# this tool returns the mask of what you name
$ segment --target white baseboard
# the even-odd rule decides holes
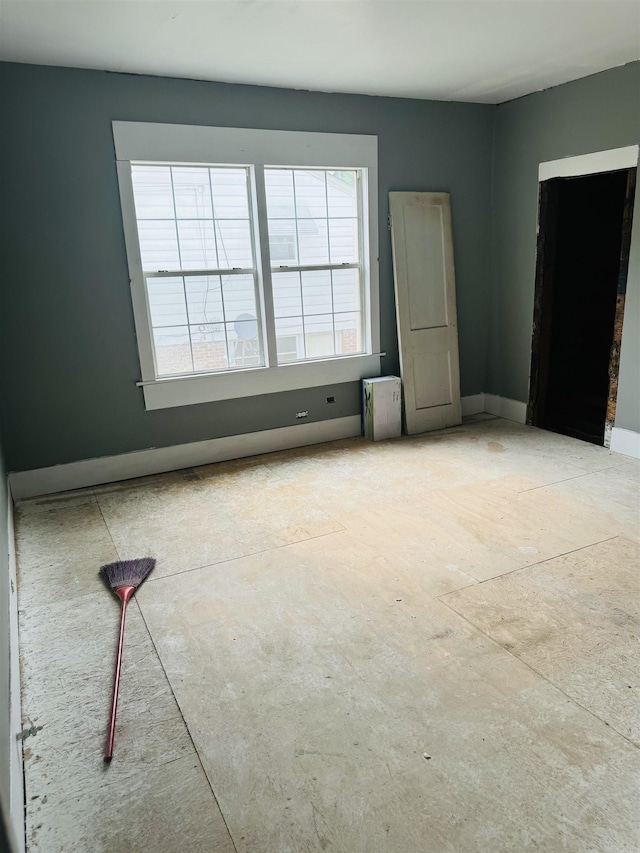
[[[484,411],[502,418],[523,424],[526,423],[527,404],[523,402],[486,393],[484,395]]]
[[[361,417],[356,415],[311,423],[304,423],[286,427],[162,448],[155,448],[114,456],[79,461],[62,465],[9,474],[9,478],[14,499],[20,499],[82,488],[201,465],[361,435]]]
[[[462,414],[463,417],[469,416],[482,413],[485,411],[485,393],[480,393],[478,394],[472,395],[461,398]]]
[[[108,457],[97,458],[33,470],[10,473],[9,480],[14,499],[21,499],[88,487],[207,464],[361,435],[361,417],[356,415],[347,417],[244,434],[161,448],[154,448]],[[526,403],[497,396],[482,393],[461,398],[463,416],[485,412],[521,423],[526,421]]]
[[[523,402],[486,393],[462,397],[462,416],[468,416],[486,412],[493,415],[522,424],[526,423],[526,415],[527,405]]]
[[[620,428],[614,427],[611,434],[610,451],[618,453],[636,458],[640,458],[640,433]]]
[[[24,782],[22,741],[17,738],[22,729],[21,691],[20,678],[17,583],[16,576],[17,570],[13,513],[13,500],[10,486],[7,481],[8,515],[9,596],[9,663],[10,749],[9,760],[10,790],[9,815],[15,853],[24,853],[25,847]]]

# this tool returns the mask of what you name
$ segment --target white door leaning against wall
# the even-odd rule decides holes
[[[450,200],[448,193],[393,192],[389,194],[397,317],[406,432],[410,434],[443,428],[461,423],[458,343]]]

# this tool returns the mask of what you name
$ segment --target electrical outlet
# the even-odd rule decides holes
[[[298,419],[303,419],[308,417],[309,413],[308,411],[300,411],[302,412],[297,412],[295,416],[297,420]]]

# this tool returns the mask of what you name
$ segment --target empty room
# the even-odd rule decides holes
[[[640,850],[640,207],[636,185],[640,137],[640,6],[621,0],[0,0],[0,848],[17,853],[630,853]]]

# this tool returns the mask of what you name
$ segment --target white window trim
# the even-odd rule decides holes
[[[135,324],[140,358],[145,407],[152,410],[347,382],[380,375],[380,336],[378,261],[378,200],[377,137],[363,135],[226,128],[113,121],[113,130]],[[366,353],[355,355],[243,370],[156,379],[149,308],[139,248],[131,172],[131,162],[243,165],[261,169],[268,166],[366,169],[367,185],[364,196],[368,201],[367,209],[363,211],[364,228],[363,263],[369,282],[364,309],[367,322]],[[259,211],[258,226],[266,229],[266,200],[258,196],[253,200]],[[266,342],[269,352],[275,353],[275,333],[271,331]],[[263,297],[266,304],[272,299],[266,287]],[[259,268],[269,258],[257,257]]]

